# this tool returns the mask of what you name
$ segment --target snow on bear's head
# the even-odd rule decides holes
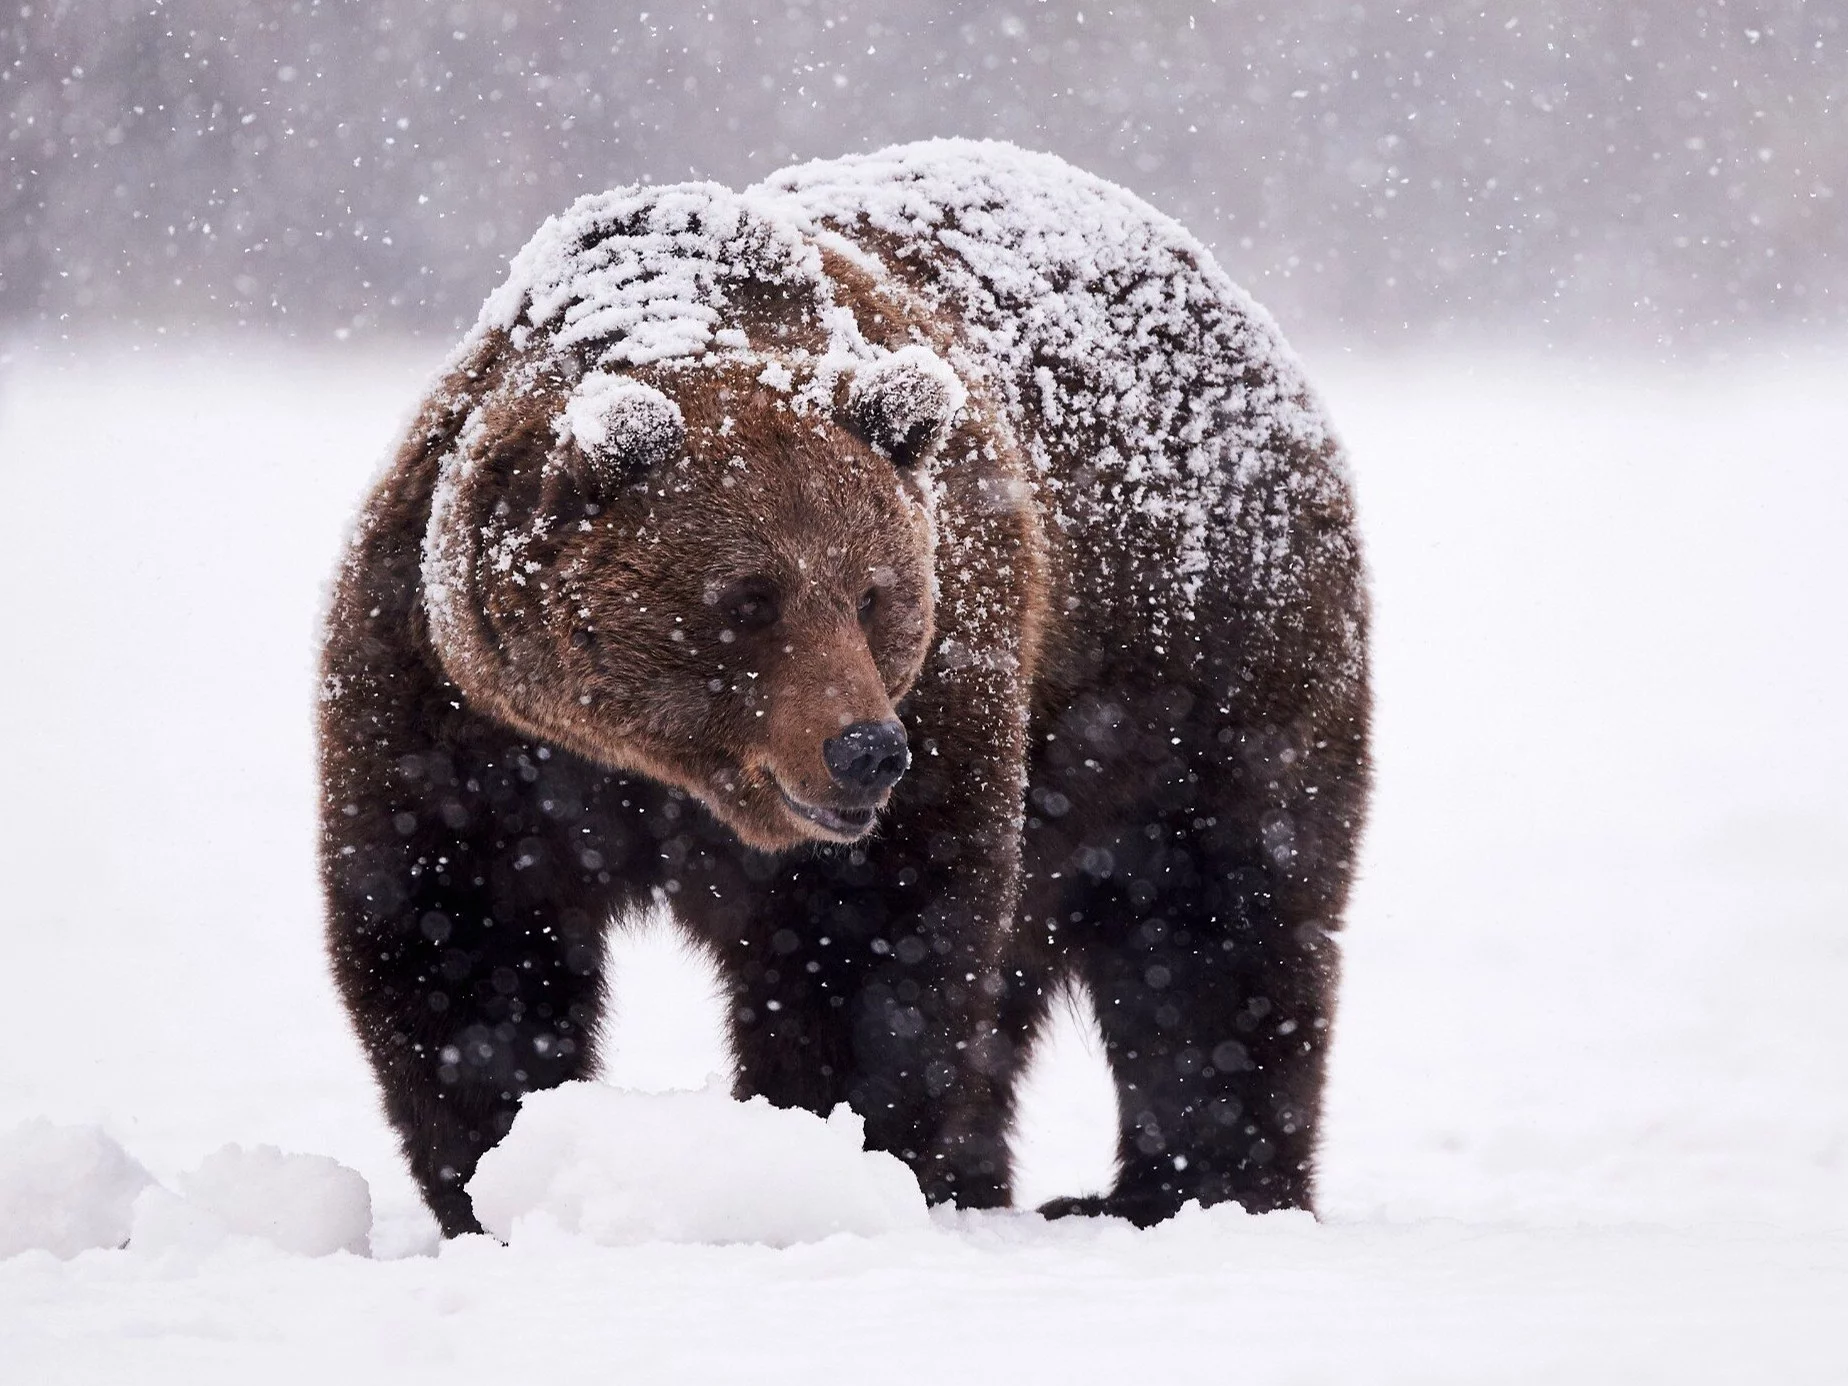
[[[927,461],[967,397],[950,366],[919,344],[886,353],[862,340],[850,311],[834,306],[813,247],[733,194],[701,186],[607,195],[576,207],[517,257],[511,287],[489,302],[467,363],[467,418],[440,466],[422,564],[430,633],[446,671],[469,699],[517,729],[614,768],[642,773],[698,797],[745,842],[770,851],[813,840],[849,841],[867,832],[910,758],[895,707],[918,674],[931,636],[934,532]]]

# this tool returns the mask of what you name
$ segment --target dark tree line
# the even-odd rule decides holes
[[[1848,275],[1842,202],[1848,193],[1848,3],[1555,0],[1402,6],[1322,0],[1157,0],[1151,3],[782,0],[687,4],[250,0],[39,0],[13,7],[0,50],[5,175],[0,180],[0,320],[15,330],[118,322],[291,325],[304,332],[454,331],[539,220],[580,192],[630,180],[710,177],[738,185],[787,162],[936,134],[993,135],[1052,150],[1131,187],[1191,225],[1292,329],[1353,335],[1539,328],[1555,339],[1690,344],[1843,321]]]

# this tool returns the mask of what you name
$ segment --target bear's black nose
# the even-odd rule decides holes
[[[835,781],[844,788],[867,794],[883,792],[900,779],[909,767],[910,761],[906,732],[902,723],[892,720],[880,722],[861,722],[850,725],[838,736],[823,742],[824,760]]]

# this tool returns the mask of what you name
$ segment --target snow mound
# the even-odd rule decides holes
[[[295,1256],[318,1257],[341,1251],[367,1256],[372,1222],[370,1190],[362,1174],[327,1156],[288,1153],[268,1144],[248,1148],[233,1144],[223,1147],[177,1180],[178,1194],[157,1187],[144,1192],[135,1208],[131,1245],[136,1251],[207,1250],[233,1235],[254,1238]]]
[[[24,1122],[0,1136],[0,1260],[37,1248],[67,1259],[86,1249],[119,1247],[129,1238],[135,1199],[153,1180],[147,1171],[99,1127],[57,1125],[43,1119]]]
[[[846,1232],[864,1236],[929,1227],[926,1204],[911,1172],[892,1155],[863,1150],[863,1121],[843,1106],[825,1120],[804,1111],[775,1108],[762,1098],[738,1103],[717,1082],[700,1091],[642,1094],[588,1082],[527,1094],[508,1137],[484,1156],[468,1188],[480,1221],[495,1236],[513,1242],[529,1223],[544,1223],[608,1246],[651,1242],[799,1244]]]

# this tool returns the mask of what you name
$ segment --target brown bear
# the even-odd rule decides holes
[[[1157,1222],[1190,1200],[1307,1208],[1341,917],[1367,788],[1366,597],[1342,455],[1273,326],[1184,231],[1125,192],[1050,158],[998,144],[938,141],[793,169],[741,195],[710,184],[630,188],[581,199],[518,254],[365,505],[328,613],[322,701],[323,865],[332,966],[414,1173],[446,1234],[478,1229],[464,1186],[527,1092],[588,1074],[601,1008],[605,928],[613,916],[654,900],[706,948],[726,983],[739,1093],[823,1113],[846,1101],[865,1119],[868,1144],[906,1159],[930,1198],[983,1208],[1008,1202],[1010,1089],[1053,992],[1075,979],[1092,994],[1120,1094],[1120,1176],[1110,1195],[1049,1206]]]

